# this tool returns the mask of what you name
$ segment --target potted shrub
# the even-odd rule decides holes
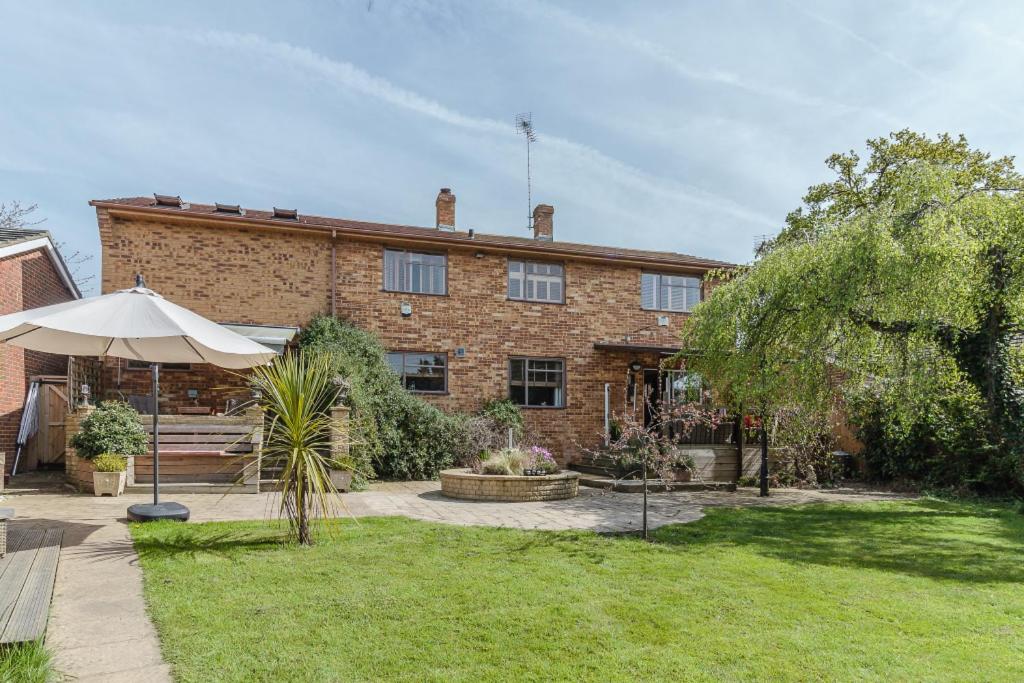
[[[127,458],[113,453],[104,453],[94,458],[92,462],[95,470],[93,474],[94,492],[96,496],[109,495],[115,498],[124,492],[126,481]]]
[[[149,447],[149,437],[139,421],[137,412],[127,403],[118,401],[104,401],[87,417],[81,422],[81,430],[71,438],[70,445],[75,448],[79,456],[91,461],[95,465],[96,458],[104,454],[111,454],[125,458],[131,456],[147,454]],[[126,475],[122,472],[119,478],[123,480]]]

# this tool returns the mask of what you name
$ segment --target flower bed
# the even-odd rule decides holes
[[[558,500],[572,498],[578,494],[578,485],[579,473],[574,471],[564,471],[538,476],[478,474],[467,468],[443,470],[440,474],[442,493],[452,498],[501,502],[520,502]]]

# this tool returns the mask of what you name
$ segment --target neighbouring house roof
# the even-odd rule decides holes
[[[654,251],[532,239],[524,237],[446,230],[434,228],[360,221],[298,214],[295,218],[276,217],[273,211],[257,210],[231,206],[229,211],[224,209],[227,205],[183,203],[178,206],[160,203],[153,197],[131,197],[90,201],[91,206],[108,209],[112,214],[127,213],[184,217],[242,225],[331,232],[367,239],[375,238],[393,241],[430,243],[511,252],[524,252],[589,260],[612,261],[676,268],[707,269],[734,267],[731,263],[667,251]]]
[[[81,293],[50,234],[47,230],[43,230],[32,228],[0,228],[0,259],[38,249],[44,249],[58,275],[75,299],[82,297]]]

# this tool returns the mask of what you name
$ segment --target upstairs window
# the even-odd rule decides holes
[[[564,303],[564,268],[561,264],[543,263],[515,260],[508,260],[508,298],[518,300],[557,303]]]
[[[701,279],[694,277],[648,273],[642,273],[641,280],[641,304],[643,309],[680,312],[690,312],[701,299]]]
[[[443,393],[447,391],[447,353],[397,352],[389,352],[387,356],[390,367],[401,379],[402,384],[408,391],[427,393]]]
[[[447,294],[447,257],[442,254],[432,254],[390,249],[385,249],[384,254],[384,289],[390,291],[442,295]]]
[[[510,362],[509,383],[509,395],[512,401],[518,405],[534,407],[565,407],[565,384],[564,361],[560,359],[512,358]]]

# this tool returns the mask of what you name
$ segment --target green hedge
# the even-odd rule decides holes
[[[311,320],[299,336],[299,347],[331,351],[338,360],[338,372],[348,383],[348,404],[352,411],[352,456],[362,465],[369,466],[378,477],[393,479],[435,479],[440,471],[465,458],[466,445],[466,417],[460,414],[448,414],[406,391],[387,363],[386,352],[376,336],[346,321],[330,316],[320,316]]]

